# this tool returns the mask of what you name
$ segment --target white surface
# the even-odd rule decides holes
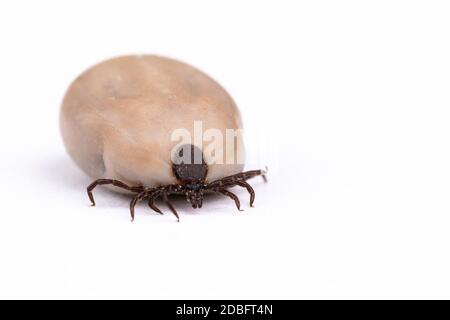
[[[0,249],[0,298],[450,298],[450,150],[450,42],[450,8],[448,2],[426,1],[252,1],[12,1],[0,3],[1,172]],[[177,203],[183,222],[177,224],[170,214],[160,217],[141,204],[134,223],[129,222],[128,198],[100,190],[96,192],[97,208],[89,207],[84,187],[91,181],[73,165],[64,151],[58,129],[58,108],[67,86],[82,70],[103,59],[126,53],[156,53],[178,58],[206,71],[226,87],[240,105],[247,132],[247,145],[250,150],[249,168],[270,166],[269,184],[253,181],[257,194],[255,209],[248,208],[248,195],[239,191],[246,212],[238,215],[231,200],[219,197],[207,200],[202,211],[195,211],[183,202]]]

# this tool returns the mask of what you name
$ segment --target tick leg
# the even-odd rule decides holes
[[[154,200],[159,196],[159,193],[158,193],[151,195],[149,198],[149,204],[148,202],[149,207],[158,213],[162,215],[163,215],[163,212],[154,204]]]
[[[234,181],[238,181],[247,180],[257,176],[263,176],[261,177],[265,180],[263,181],[267,181],[266,177],[265,176],[267,172],[268,171],[262,170],[252,170],[250,171],[242,172],[237,174],[226,177],[221,180],[224,180],[234,182]]]
[[[111,185],[133,192],[141,192],[143,189],[143,187],[133,187],[129,186],[122,182],[118,180],[108,179],[99,179],[91,183],[87,188],[87,193],[92,205],[95,206],[95,202],[92,191],[99,185]]]
[[[245,181],[254,177],[258,176],[262,176],[264,182],[268,182],[266,176],[267,170],[252,170],[250,171],[243,172],[222,178],[214,181],[209,184],[208,187],[221,187],[225,186],[234,185],[238,183],[239,182]]]
[[[163,194],[163,199],[166,204],[172,212],[176,217],[179,223],[180,220],[177,212],[169,200],[168,195],[166,191],[164,191]]]
[[[221,193],[229,197],[235,201],[236,207],[237,207],[239,211],[244,211],[240,209],[240,201],[238,197],[233,193],[227,190],[223,189],[218,189],[217,192]]]
[[[253,207],[253,205],[255,198],[255,194],[254,190],[251,186],[251,185],[244,181],[240,181],[242,182],[238,182],[237,185],[241,186],[246,188],[250,195],[250,206]]]
[[[147,192],[144,191],[135,196],[132,200],[130,204],[130,212],[132,220],[133,221],[134,221],[135,211],[135,207],[138,201],[142,199],[148,195]]]

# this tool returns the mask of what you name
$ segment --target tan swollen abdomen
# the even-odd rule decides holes
[[[225,129],[241,129],[241,122],[239,112],[233,101],[223,88],[205,74],[190,66],[174,60],[155,56],[127,56],[109,60],[95,66],[84,73],[73,82],[65,96],[61,110],[60,121],[62,135],[67,150],[78,166],[94,179],[101,178],[118,179],[133,185],[141,184],[151,186],[176,183],[171,168],[170,154],[176,142],[170,140],[173,130],[186,127],[193,135],[194,120],[203,121],[203,129],[216,128],[222,131],[225,137]],[[209,167],[208,179],[213,180],[224,176],[242,171],[243,164],[226,165],[222,164],[214,164]]]

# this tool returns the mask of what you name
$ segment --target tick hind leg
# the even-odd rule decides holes
[[[91,202],[92,206],[95,206],[95,202],[92,191],[98,186],[101,185],[111,185],[133,192],[137,193],[143,191],[143,187],[132,187],[118,180],[110,179],[99,179],[91,183],[87,188],[87,190],[88,196]]]

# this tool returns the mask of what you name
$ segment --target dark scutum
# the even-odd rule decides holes
[[[172,164],[172,169],[175,176],[180,181],[185,184],[191,183],[203,183],[206,177],[208,170],[208,166],[204,160],[202,152],[199,148],[191,144],[191,145],[182,145],[175,155],[175,158]]]

